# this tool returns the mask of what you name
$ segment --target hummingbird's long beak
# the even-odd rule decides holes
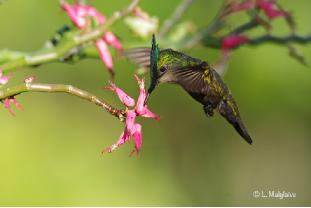
[[[145,106],[148,100],[150,95],[153,91],[154,90],[158,83],[158,81],[152,80],[152,81],[147,91],[147,93],[144,103]]]
[[[144,101],[144,105],[146,105],[150,94],[148,92]]]

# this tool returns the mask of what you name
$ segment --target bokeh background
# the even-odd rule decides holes
[[[311,91],[311,70],[289,57],[286,48],[270,44],[265,44],[258,47],[243,47],[235,52],[224,78],[231,89],[239,105],[242,116],[254,140],[252,147],[243,141],[227,122],[218,115],[210,119],[206,118],[200,105],[193,100],[176,85],[164,85],[158,88],[150,99],[151,109],[162,117],[160,123],[149,119],[139,119],[143,126],[143,148],[139,157],[127,157],[134,144],[125,145],[112,154],[102,155],[101,150],[116,141],[124,127],[118,120],[94,105],[75,97],[62,94],[23,94],[17,98],[25,109],[12,118],[2,106],[0,110],[0,205],[36,205],[57,206],[63,205],[108,206],[260,206],[272,205],[295,206],[311,205]],[[0,20],[1,30],[0,47],[24,51],[32,51],[40,48],[54,33],[59,27],[69,22],[67,16],[61,12],[57,0],[8,0],[0,6]],[[121,106],[113,94],[101,89],[107,82],[109,76],[100,60],[84,60],[75,65],[57,63],[47,64],[34,69],[25,68],[14,73],[11,84],[20,83],[28,74],[35,75],[39,82],[70,84],[97,94],[114,105]],[[191,20],[200,26],[206,25],[220,6],[221,1],[197,0],[183,19]],[[310,17],[311,2],[307,0],[294,1],[290,0],[279,0],[284,7],[293,11],[301,34],[311,32]],[[116,83],[132,95],[137,96],[137,85],[132,77],[135,66],[123,59],[115,63],[117,73]],[[142,2],[140,7],[163,20],[172,12],[179,0],[158,0]],[[251,193],[256,190],[269,190],[295,192],[298,197],[288,199],[254,198]],[[93,0],[93,4],[107,15],[128,4],[130,0],[99,1]],[[218,50],[196,47],[187,53],[212,62],[217,59]],[[120,21],[113,29],[124,41],[132,36],[126,26]],[[286,25],[280,20],[275,20],[275,34],[286,34]],[[311,63],[311,45],[299,47]]]

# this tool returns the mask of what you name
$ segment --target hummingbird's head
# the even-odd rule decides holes
[[[150,85],[148,89],[148,93],[144,103],[146,103],[149,96],[155,88],[159,83],[176,82],[178,81],[175,72],[184,68],[196,65],[201,62],[200,60],[193,58],[182,53],[171,49],[164,49],[160,51],[156,42],[155,36],[153,33],[152,40],[152,45],[150,53]]]

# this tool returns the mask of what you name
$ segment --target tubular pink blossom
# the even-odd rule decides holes
[[[84,5],[84,7],[86,11],[88,16],[92,17],[100,24],[104,24],[106,20],[106,17],[96,10],[97,9],[93,7],[88,5]]]
[[[74,4],[70,7],[72,7],[75,13],[75,15],[80,17],[85,18],[87,15],[88,17],[88,13],[87,11],[84,7],[83,5],[78,4]]]
[[[109,31],[105,33],[103,38],[107,44],[111,45],[114,48],[119,52],[121,52],[123,48],[122,47],[121,43],[118,39],[112,32]]]
[[[61,5],[62,8],[67,14],[73,23],[80,29],[84,28],[86,26],[87,22],[85,18],[84,18],[80,15],[78,15],[78,11],[81,9],[77,8],[77,6],[72,6],[66,2],[62,2]]]
[[[248,37],[244,35],[240,34],[236,34],[238,35],[234,35],[223,38],[222,43],[222,49],[226,50],[235,48],[249,41]]]
[[[125,93],[122,89],[118,88],[115,84],[111,83],[109,84],[111,85],[104,88],[112,91],[115,92],[118,97],[123,104],[128,107],[132,107],[135,106],[135,100]]]
[[[282,10],[277,8],[276,5],[276,1],[274,0],[257,0],[256,5],[257,3],[257,7],[264,11],[265,14],[271,19],[278,17],[284,17],[288,16],[288,13]]]
[[[240,3],[238,2],[233,2],[230,6],[232,12],[247,11],[245,10],[253,9],[255,5],[254,0],[244,0],[244,1]]]
[[[94,20],[98,22],[96,23],[103,24],[106,20],[106,19],[104,15],[103,15],[99,12],[94,7],[87,5],[74,4],[73,6],[72,6],[75,11],[77,16],[84,18],[88,17],[92,17],[93,19]]]
[[[139,96],[137,100],[136,108],[136,112],[139,114],[142,114],[144,110],[144,102],[147,95],[146,94],[144,83],[144,79],[140,80],[139,77],[135,74],[134,76],[139,86],[140,92]]]
[[[11,107],[11,103],[13,103],[16,107],[17,109],[22,110],[23,110],[22,104],[21,106],[14,97],[10,97],[12,98],[7,98],[3,100],[2,101],[5,107],[9,112],[12,116],[15,116],[15,114],[12,109]]]
[[[135,149],[137,153],[140,151],[142,144],[142,127],[141,125],[136,123],[135,126],[135,132],[133,134],[133,138],[135,145]]]
[[[126,131],[122,132],[119,138],[116,143],[112,145],[107,148],[106,148],[101,152],[104,153],[111,153],[115,150],[120,146],[124,144],[124,143],[130,139],[130,135],[129,135],[124,132]]]
[[[160,120],[160,117],[152,112],[148,109],[147,105],[145,105],[145,99],[147,95],[145,89],[144,80],[143,78],[140,80],[137,75],[134,75],[137,82],[139,86],[140,92],[137,102],[136,107],[136,112],[138,116],[146,117],[148,118],[152,118],[156,120]]]
[[[0,85],[4,85],[9,81],[9,77],[5,76],[1,76],[3,77],[0,77]]]
[[[158,121],[160,120],[160,116],[159,116],[148,109],[147,105],[145,105],[145,106],[142,113],[138,115],[140,116],[148,118],[150,118],[154,119]]]
[[[135,126],[136,112],[133,110],[128,110],[126,114],[126,119],[125,124],[126,122],[126,132],[131,135],[135,132]]]
[[[115,73],[113,71],[113,63],[111,55],[108,49],[108,47],[105,41],[101,39],[100,39],[96,41],[96,46],[102,60],[108,69],[111,74]]]
[[[4,105],[7,109],[10,109],[11,108],[10,99],[8,98],[6,99],[5,99],[2,101]]]
[[[3,72],[1,68],[0,71],[0,85],[4,85],[9,81],[10,77],[8,76],[3,76]]]

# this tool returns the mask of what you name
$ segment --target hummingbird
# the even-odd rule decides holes
[[[237,104],[227,86],[219,75],[207,62],[190,56],[178,51],[169,48],[165,49],[159,49],[156,43],[155,35],[153,33],[152,40],[152,44],[151,48],[135,48],[129,49],[124,52],[126,57],[141,67],[150,68],[150,83],[147,96],[145,102],[146,102],[150,95],[159,84],[166,83],[172,83],[180,85],[192,98],[203,105],[203,109],[207,117],[212,117],[216,111],[227,120],[247,143],[252,144],[252,140],[245,126],[242,121]]]

